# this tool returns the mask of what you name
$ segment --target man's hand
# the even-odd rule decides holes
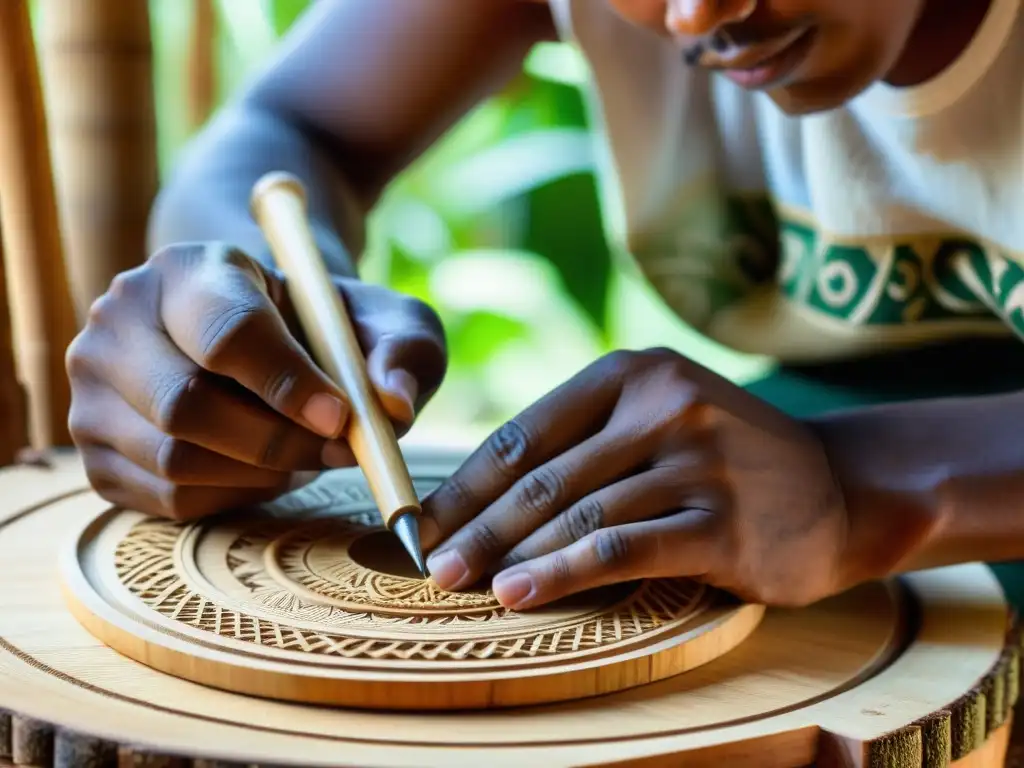
[[[669,350],[612,353],[583,371],[501,428],[426,500],[422,529],[426,547],[438,546],[427,561],[433,578],[443,588],[461,590],[491,572],[496,596],[506,607],[524,609],[600,585],[643,577],[690,576],[754,602],[804,606],[841,588],[848,522],[842,494],[819,439],[809,428],[778,412],[735,385]]]
[[[235,249],[208,243],[167,247],[141,266],[118,276],[91,309],[87,325],[70,346],[66,358],[72,389],[70,427],[93,487],[110,502],[173,519],[190,519],[274,498],[290,486],[293,473],[355,464],[348,446],[339,439],[349,412],[345,394],[316,366],[305,348],[283,278]],[[356,280],[337,280],[368,359],[370,378],[399,432],[406,430],[442,380],[447,365],[444,338],[438,317],[423,303]]]

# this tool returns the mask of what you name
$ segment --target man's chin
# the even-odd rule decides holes
[[[802,117],[832,111],[845,105],[866,91],[874,81],[870,80],[861,82],[845,81],[841,82],[829,77],[785,85],[765,92],[782,112],[791,117]]]

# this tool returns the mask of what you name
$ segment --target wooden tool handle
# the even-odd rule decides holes
[[[288,290],[314,355],[323,369],[347,394],[352,408],[347,429],[347,439],[371,489],[385,523],[389,528],[399,515],[406,512],[420,513],[421,508],[392,426],[368,377],[365,360],[345,305],[329,276],[307,220],[305,189],[301,182],[290,174],[274,172],[263,177],[254,187],[251,204],[253,214],[269,244],[278,265],[286,275]]]

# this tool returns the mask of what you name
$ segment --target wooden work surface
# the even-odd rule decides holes
[[[51,725],[60,733],[81,734],[135,754],[165,754],[264,765],[337,766],[681,764],[747,766],[864,765],[916,766],[993,764],[985,750],[996,752],[1018,690],[1019,654],[1015,639],[1007,644],[1008,612],[994,577],[981,565],[922,572],[888,584],[869,584],[802,610],[769,610],[739,645],[678,675],[615,693],[542,706],[453,712],[390,712],[326,707],[269,699],[199,685],[119,655],[86,629],[69,609],[77,600],[68,562],[86,563],[81,574],[89,576],[89,552],[103,553],[104,530],[112,543],[131,538],[110,527],[105,504],[88,491],[77,459],[71,455],[51,469],[23,468],[0,471],[0,554],[6,566],[0,570],[0,707]],[[411,461],[420,480],[442,465]],[[385,691],[391,667],[371,671]],[[176,533],[172,552],[185,553],[188,542]],[[283,506],[316,498],[307,494],[284,499]],[[117,516],[131,532],[139,522]],[[198,540],[216,545],[216,531]],[[248,537],[256,551],[272,549]],[[304,563],[317,561],[307,548]]]

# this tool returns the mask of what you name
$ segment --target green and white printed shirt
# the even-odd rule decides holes
[[[878,83],[839,110],[794,119],[782,113],[765,94],[746,92],[720,76],[687,68],[674,44],[620,20],[605,0],[550,0],[564,39],[578,47],[591,69],[590,99],[606,221],[613,243],[630,254],[670,307],[685,321],[709,337],[738,351],[768,355],[787,362],[826,361],[961,336],[1024,334],[1024,19],[1019,0],[995,0],[975,39],[950,68],[922,87],[899,89]]]

